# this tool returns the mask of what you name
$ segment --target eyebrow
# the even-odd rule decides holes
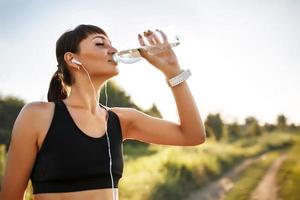
[[[92,40],[96,38],[100,38],[106,40],[108,40],[111,45],[111,41],[106,38],[103,36],[96,35],[98,36],[94,36],[92,39]]]

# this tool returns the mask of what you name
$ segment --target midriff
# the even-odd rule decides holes
[[[116,200],[118,200],[118,188],[113,189],[109,188],[104,188],[106,189],[101,189],[87,190],[74,192],[58,193],[43,193],[35,194],[34,196],[34,200],[88,200],[113,200],[113,197],[112,190],[116,191],[115,192]]]

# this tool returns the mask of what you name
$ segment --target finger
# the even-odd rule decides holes
[[[144,40],[141,34],[138,34],[138,40],[140,44],[141,47],[146,47],[145,41]],[[138,50],[142,56],[146,54],[146,52],[143,48],[139,48]]]
[[[154,32],[153,32],[150,30],[148,30],[149,36],[148,35],[149,41],[149,43],[152,45],[158,44],[157,43],[154,37]]]
[[[144,35],[150,45],[154,45],[155,44],[153,40],[152,41],[152,36],[151,32],[147,31],[146,32],[145,30]]]
[[[163,39],[163,43],[166,43],[167,45],[168,41],[166,34],[162,31],[158,29],[155,30],[160,33]]]
[[[153,34],[152,33],[154,41],[158,44],[161,44],[162,43],[160,39],[156,33],[154,31]]]
[[[141,46],[146,46],[145,42],[142,36],[143,35],[138,34],[138,40]]]

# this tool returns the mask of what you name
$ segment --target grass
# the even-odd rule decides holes
[[[148,156],[157,153],[157,151],[153,149],[149,149],[149,144],[133,140],[126,140],[124,143],[123,148],[124,160],[125,162],[130,160],[134,160],[135,159],[144,156]]]
[[[120,193],[120,199],[125,200],[150,200],[181,199],[194,190],[201,187],[210,181],[214,180],[220,176],[239,161],[251,157],[273,150],[289,146],[293,144],[294,136],[289,134],[280,133],[268,134],[251,139],[245,138],[233,143],[221,142],[217,142],[209,140],[203,145],[192,147],[178,147],[155,145],[150,145],[149,149],[154,148],[158,153],[139,158],[126,163],[123,176],[119,183]],[[251,145],[248,144],[250,141]]]
[[[235,200],[237,199],[242,200],[246,200],[250,199],[251,195],[251,193],[256,187],[259,183],[263,177],[266,171],[274,160],[278,157],[279,153],[277,152],[269,152],[271,153],[266,153],[263,157],[258,160],[257,160],[242,173],[241,176],[237,182],[236,182],[234,187],[226,194],[225,200]]]
[[[280,199],[299,200],[300,198],[300,188],[299,190],[300,184],[300,161],[299,157],[300,153],[300,141],[299,139],[297,143],[288,154],[288,156],[284,163],[282,165],[277,176],[277,184],[279,187],[278,196],[279,194]]]

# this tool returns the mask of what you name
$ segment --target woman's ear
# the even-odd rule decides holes
[[[78,61],[77,60],[74,55],[74,54],[70,52],[66,52],[64,55],[64,59],[67,64],[68,65],[73,68],[75,68],[79,70],[81,68],[77,65],[81,65],[82,64]]]

